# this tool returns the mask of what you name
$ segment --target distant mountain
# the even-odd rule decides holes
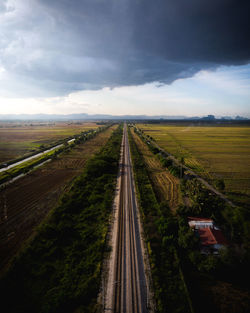
[[[206,121],[216,120],[215,115],[210,115],[203,117],[190,117],[177,115],[175,116],[159,115],[155,116],[141,115],[120,115],[98,114],[92,114],[81,113],[77,114],[70,114],[66,115],[58,114],[0,114],[0,120],[4,121],[11,120],[54,120],[58,121],[77,120],[208,120]],[[246,117],[236,116],[235,119],[238,120],[249,120]],[[221,119],[227,119],[229,120],[234,118],[228,116],[226,117],[221,117]]]
[[[56,114],[0,114],[0,120],[59,120],[63,121],[68,120],[114,120],[112,119],[119,120],[134,120],[157,119],[185,119],[188,117],[184,116],[158,116],[136,115],[120,115],[98,114],[91,114],[82,113],[78,114],[70,114],[66,115]]]
[[[247,118],[240,116],[236,116],[235,119],[238,120],[246,120]]]

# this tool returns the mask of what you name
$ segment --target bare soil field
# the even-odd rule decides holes
[[[135,142],[139,150],[143,155],[144,159],[149,171],[151,180],[152,180],[155,187],[155,191],[160,201],[167,201],[171,209],[175,210],[181,202],[181,195],[179,189],[179,183],[178,179],[171,174],[168,170],[163,168],[160,162],[152,152],[148,148],[146,144],[135,134],[133,130],[131,132]]]
[[[34,122],[18,122],[13,123],[3,122],[0,121],[0,163],[6,162],[12,159],[19,157],[36,150],[42,145],[52,144],[57,141],[82,132],[90,129],[94,129],[100,126],[93,122],[52,122],[48,123]]]
[[[249,206],[250,202],[250,126],[196,126],[170,125],[163,123],[161,124],[137,124],[137,126],[143,130],[145,134],[153,137],[158,145],[179,159],[183,157],[186,165],[194,170],[198,174],[214,183],[219,179],[223,179],[225,183],[225,191],[230,199],[238,205]]]
[[[69,189],[73,179],[81,173],[87,160],[104,146],[116,126],[114,126],[98,134],[96,137],[76,146],[69,152],[62,153],[59,157],[11,184],[4,189],[0,191],[0,264],[1,272],[6,268],[12,257],[16,254],[27,239],[31,236],[35,229],[57,203],[63,193]]]

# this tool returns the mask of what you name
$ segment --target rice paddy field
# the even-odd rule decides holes
[[[155,188],[155,192],[160,202],[161,201],[167,201],[172,211],[174,211],[182,201],[179,188],[179,180],[175,177],[167,170],[163,168],[158,158],[156,158],[154,154],[149,150],[147,145],[138,137],[132,129],[131,133],[137,148],[143,156],[148,171],[150,175],[150,177],[154,184]]]
[[[6,162],[32,152],[38,149],[42,145],[48,145],[52,144],[57,141],[74,135],[90,129],[94,129],[100,126],[93,122],[0,122],[0,163]]]
[[[235,125],[231,126],[213,126],[179,125],[173,125],[165,123],[159,124],[137,124],[137,127],[143,130],[145,134],[153,137],[157,144],[168,152],[180,159],[183,158],[186,165],[194,170],[209,181],[214,183],[219,179],[223,179],[225,183],[225,192],[229,198],[239,205],[246,206],[250,206],[250,125],[240,126]]]

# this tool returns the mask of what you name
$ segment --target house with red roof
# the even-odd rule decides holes
[[[202,253],[211,253],[217,254],[220,249],[226,247],[228,244],[228,242],[219,228],[214,225],[214,221],[211,219],[204,218],[188,217],[188,222],[190,227],[194,229],[194,230],[200,238],[201,250]]]

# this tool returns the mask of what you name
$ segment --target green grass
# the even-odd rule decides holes
[[[210,126],[172,126],[165,124],[158,125],[154,124],[137,124],[137,126],[143,130],[145,134],[152,136],[159,145],[167,151],[179,158],[183,157],[186,165],[193,169],[207,179],[213,181],[217,179],[225,179],[226,191],[231,199],[242,205],[250,205],[250,127]]]

